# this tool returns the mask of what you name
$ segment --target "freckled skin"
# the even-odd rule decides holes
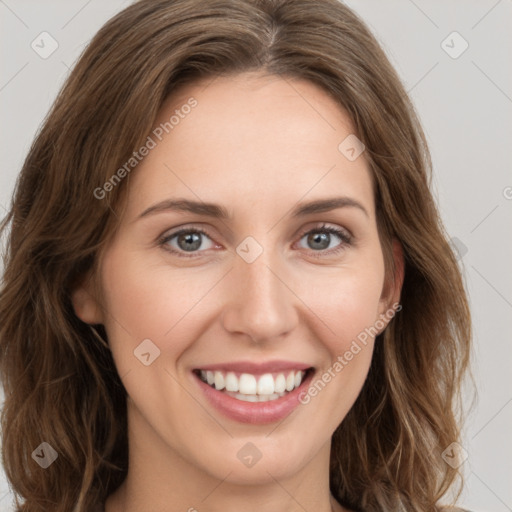
[[[373,325],[398,297],[398,285],[390,291],[384,285],[384,260],[378,236],[370,173],[363,155],[351,163],[337,147],[354,130],[348,117],[327,94],[310,82],[249,74],[190,85],[172,95],[163,107],[155,126],[165,121],[193,95],[198,103],[131,173],[128,203],[119,231],[104,255],[100,269],[104,308],[79,289],[74,298],[76,313],[85,321],[105,324],[117,369],[128,394],[130,468],[126,482],[107,500],[107,512],[158,511],[195,509],[213,511],[306,510],[331,511],[328,470],[331,435],[355,402],[367,375],[375,342],[371,340],[307,405],[301,405],[279,424],[252,426],[222,416],[203,396],[191,370],[206,364],[245,360],[262,361],[281,359],[311,364],[319,377],[344,353],[362,330]],[[195,214],[169,211],[136,219],[148,207],[167,198],[183,198],[221,204],[233,215],[230,221]],[[295,219],[288,214],[298,203],[335,196],[349,196],[362,204],[369,214],[351,206]],[[167,249],[180,250],[176,237],[159,246],[158,238],[184,227],[203,229],[208,233],[193,258],[181,257]],[[353,236],[350,245],[330,234],[330,248],[318,251],[304,233],[324,224],[347,231]],[[151,365],[145,367],[133,354],[143,339],[151,339],[161,352]],[[238,245],[250,235],[264,250],[253,263],[248,263],[235,252]],[[236,455],[247,442],[253,443],[263,455],[256,465],[248,469]]]

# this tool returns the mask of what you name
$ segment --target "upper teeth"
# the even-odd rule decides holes
[[[238,376],[233,372],[201,370],[200,373],[202,380],[213,386],[218,390],[225,390],[229,392],[236,392],[246,395],[272,395],[275,393],[282,393],[291,391],[300,385],[305,372],[300,370],[274,374],[268,373],[258,376],[247,373],[243,373]]]

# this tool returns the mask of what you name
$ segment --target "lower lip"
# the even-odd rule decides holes
[[[307,388],[313,376],[313,371],[310,371],[301,385],[285,395],[277,399],[264,402],[248,402],[239,400],[217,390],[201,380],[197,375],[193,374],[200,387],[207,398],[214,407],[224,415],[233,420],[244,423],[253,424],[266,424],[280,421],[290,414],[296,407],[300,405],[299,396],[302,390]]]

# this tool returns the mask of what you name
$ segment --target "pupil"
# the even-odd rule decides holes
[[[315,233],[317,234],[313,234],[309,235],[308,239],[308,243],[312,241],[313,247],[313,248],[320,249],[324,249],[328,248],[330,240],[330,235],[326,233]]]
[[[178,244],[180,248],[186,251],[192,251],[197,249],[200,247],[201,243],[200,235],[196,233],[186,233],[188,234],[183,234],[178,237]],[[187,243],[184,244],[180,243],[183,241]]]

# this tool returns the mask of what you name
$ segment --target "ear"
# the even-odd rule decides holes
[[[104,323],[103,314],[96,296],[91,277],[90,275],[85,275],[73,288],[71,294],[71,300],[75,313],[79,319],[88,324],[94,325]]]
[[[404,268],[405,266],[402,246],[397,239],[393,239],[392,244],[392,253],[394,265],[394,275],[387,276],[384,285],[379,303],[379,313],[386,326],[394,315],[390,314],[390,311],[396,311],[399,303],[404,277]]]

